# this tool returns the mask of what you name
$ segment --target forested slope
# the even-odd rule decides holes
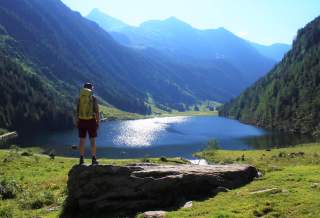
[[[69,120],[70,105],[84,82],[90,81],[94,84],[96,95],[106,102],[122,110],[143,114],[150,113],[149,99],[159,105],[171,108],[182,109],[203,100],[227,101],[239,91],[239,87],[228,90],[222,89],[216,76],[220,74],[224,63],[215,66],[214,70],[203,68],[195,68],[174,63],[160,53],[148,49],[138,50],[126,47],[119,44],[105,31],[95,23],[84,18],[77,12],[71,10],[58,0],[2,0],[0,4],[0,56],[7,62],[0,65],[6,74],[1,75],[7,83],[17,83],[16,87],[2,93],[0,99],[14,99],[14,95],[19,97],[17,101],[28,102],[27,117],[42,125],[50,127],[44,115],[32,117],[34,115],[47,110],[48,105],[42,104],[33,107],[35,96],[50,95],[58,102],[55,107],[50,107],[53,113],[61,114],[61,120]],[[15,128],[20,123],[23,128],[20,117],[22,109],[10,109],[11,113],[3,111],[4,117],[0,124],[0,127]],[[33,90],[33,95],[29,95],[28,90],[23,96],[20,92],[18,84],[24,81],[28,84],[28,89]],[[35,87],[23,73],[27,68],[40,83]],[[11,61],[19,69],[10,74],[7,64]],[[237,81],[241,81],[241,75],[230,77],[233,84]],[[0,107],[4,111],[8,111],[9,103]],[[61,128],[69,126],[68,122],[61,122]],[[234,73],[234,69],[229,66],[228,71]],[[53,87],[49,91],[46,87]],[[44,96],[43,102],[48,97]]]
[[[307,133],[319,134],[320,128],[319,119],[320,121],[320,25],[320,17],[317,18],[298,31],[297,37],[294,41],[292,48],[278,65],[272,71],[249,88],[238,97],[226,104],[221,109],[221,115],[228,116],[246,122],[269,128],[273,128],[285,131]]]
[[[0,53],[0,87],[1,93],[0,104],[0,119],[1,127],[18,130],[23,129],[45,128],[52,129],[71,127],[73,123],[72,117],[73,113],[72,100],[63,95],[63,92],[56,91],[56,89],[48,82],[45,81],[29,69],[26,69],[22,64],[7,57],[2,53]]]

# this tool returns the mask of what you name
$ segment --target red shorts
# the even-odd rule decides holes
[[[86,133],[88,132],[90,138],[94,138],[97,137],[97,130],[98,126],[96,121],[95,119],[87,120],[82,120],[80,119],[78,124],[79,136],[81,138],[86,138]]]

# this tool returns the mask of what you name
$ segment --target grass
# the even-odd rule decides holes
[[[196,156],[207,159],[211,163],[244,163],[256,166],[263,175],[246,186],[224,193],[220,193],[216,196],[203,201],[194,201],[192,208],[169,212],[166,216],[170,218],[197,217],[217,218],[250,217],[288,217],[292,218],[309,217],[319,217],[320,211],[320,144],[310,144],[288,148],[274,149],[270,151],[265,150],[243,151],[236,151],[216,150],[214,145],[208,150],[197,153]],[[73,158],[56,157],[53,161],[48,156],[39,154],[40,150],[36,148],[30,149],[21,149],[16,146],[9,150],[0,150],[0,196],[8,196],[0,201],[0,217],[58,217],[61,211],[66,194],[67,174],[73,165],[79,161]],[[179,158],[174,159],[162,157],[151,159],[113,160],[99,160],[103,164],[121,165],[139,162],[151,162],[165,164],[185,163]],[[259,193],[254,193],[261,190],[265,192]]]
[[[196,105],[189,107],[189,110],[185,111],[178,111],[170,108],[171,112],[166,111],[161,109],[157,107],[153,104],[150,104],[152,110],[152,114],[146,117],[161,117],[180,116],[213,116],[218,115],[218,111],[212,109],[215,109],[222,104],[214,101],[204,101]],[[197,110],[195,109],[197,106]]]
[[[287,217],[294,218],[307,217],[314,218],[320,216],[320,144],[310,144],[287,148],[276,149],[269,151],[264,150],[244,151],[209,150],[197,153],[196,156],[207,159],[210,163],[242,163],[254,165],[263,173],[262,177],[243,187],[224,193],[220,193],[214,197],[202,202],[194,202],[192,209],[181,209],[177,211],[169,213],[166,217],[174,218],[193,217],[224,218],[259,217]],[[261,193],[254,193],[257,191],[264,191]]]
[[[218,115],[218,111],[186,111],[182,112],[174,111],[170,113],[165,113],[154,115],[147,116],[147,118],[156,117],[165,117],[182,116],[214,116]]]
[[[8,130],[1,128],[0,129],[0,135],[2,135],[9,132],[8,131]]]
[[[106,106],[102,105],[99,105],[100,112],[102,112],[107,119],[110,120],[127,120],[140,119],[144,118],[144,116],[139,114],[126,112],[115,108],[113,107]]]
[[[182,112],[181,112],[174,110],[171,112],[164,111],[154,106],[152,108],[152,114],[150,115],[146,115],[146,116],[139,114],[126,112],[115,108],[110,106],[100,105],[99,106],[100,112],[102,112],[104,117],[108,120],[128,120],[141,119],[158,117],[162,117],[183,116],[213,116],[218,115],[218,111],[210,111],[207,107],[211,105],[215,105],[219,103],[213,103],[207,102],[197,106],[199,107],[199,111],[190,110]]]
[[[15,146],[12,150],[0,150],[0,216],[1,218],[22,217],[58,217],[62,210],[63,203],[66,197],[66,186],[68,173],[72,166],[78,163],[78,159],[72,158],[57,157],[52,161],[49,156],[40,154],[40,149],[36,148],[30,149],[22,149]],[[103,164],[107,164],[122,165],[139,162],[163,163],[170,164],[185,163],[184,159],[176,158],[153,158],[147,159],[120,160],[112,160],[108,159],[98,160]],[[7,196],[3,198],[2,196]]]

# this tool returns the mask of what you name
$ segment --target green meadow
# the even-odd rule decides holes
[[[197,153],[196,156],[204,158],[213,164],[243,163],[252,165],[257,167],[263,176],[245,186],[225,193],[221,193],[203,202],[194,202],[192,209],[183,209],[169,213],[167,217],[212,217],[223,218],[258,217],[276,217],[295,218],[306,217],[315,218],[320,217],[320,144],[309,144],[307,145],[300,145],[295,147],[267,150],[237,151],[230,151],[213,149]]]
[[[197,153],[197,157],[205,158],[211,163],[227,164],[232,163],[241,163],[255,165],[263,175],[251,183],[240,188],[224,192],[202,201],[194,201],[192,208],[168,212],[166,217],[215,217],[219,218],[230,217],[319,217],[320,211],[320,144],[309,144],[294,147],[268,150],[240,151],[231,151],[212,149]],[[41,154],[40,148],[24,149],[16,147],[5,150],[0,150],[0,218],[23,217],[58,217],[62,210],[64,201],[67,195],[66,186],[69,171],[73,165],[78,164],[78,159],[74,158],[56,157],[52,159],[47,155]],[[187,162],[180,158],[167,159],[163,158],[151,158],[147,159],[115,160],[105,159],[99,161],[104,164],[122,165],[139,162],[150,162],[164,164],[178,164]]]

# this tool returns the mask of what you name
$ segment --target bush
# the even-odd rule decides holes
[[[4,180],[0,180],[0,199],[2,200],[11,199],[15,198],[19,190],[19,186],[18,185],[14,180],[10,181],[3,179]]]
[[[150,163],[150,160],[148,158],[144,158],[140,160],[142,161],[140,162],[146,163]]]
[[[12,208],[6,207],[2,208],[0,208],[0,218],[13,218],[13,212]]]
[[[218,141],[214,139],[210,140],[209,140],[207,144],[207,149],[210,150],[219,150],[220,148],[218,145]]]
[[[4,134],[8,132],[8,130],[1,128],[0,129],[0,135]],[[0,217],[1,217],[1,216],[0,215]]]
[[[18,152],[19,148],[17,147],[15,148],[10,150],[6,156],[3,160],[3,163],[6,163],[15,161],[15,160],[20,158],[21,157],[19,153]]]
[[[28,149],[27,151],[23,151],[21,154],[21,156],[33,156],[33,154],[32,150]]]
[[[162,162],[167,162],[168,161],[167,158],[163,157],[161,157],[160,160]]]
[[[53,205],[51,204],[55,203],[54,195],[50,191],[46,191],[38,195],[33,195],[33,194],[29,192],[25,192],[20,200],[20,205],[22,209],[39,209],[43,207],[49,205]]]
[[[42,195],[43,200],[45,205],[50,205],[54,203],[55,201],[55,199],[53,193],[49,191],[45,191]]]
[[[19,150],[20,152],[21,148],[19,146],[15,145],[11,145],[10,148],[10,150],[16,152],[14,153],[18,153]]]

